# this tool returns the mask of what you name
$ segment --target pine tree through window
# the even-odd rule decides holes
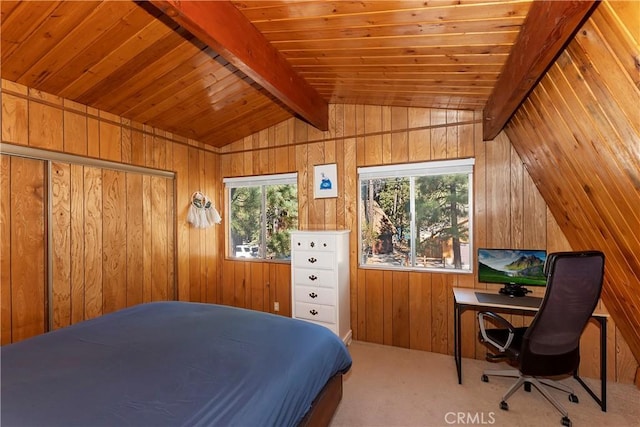
[[[297,174],[287,174],[256,176],[239,178],[225,178],[224,182],[227,190],[227,202],[229,219],[228,224],[228,254],[229,258],[283,260],[290,259],[290,231],[298,228]]]
[[[440,270],[470,272],[472,263],[472,187],[473,159],[454,160],[359,168],[360,203],[360,267]]]

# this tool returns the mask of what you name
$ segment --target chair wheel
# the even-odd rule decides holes
[[[507,403],[508,402],[502,401],[500,403],[500,409],[503,410],[508,411],[509,409],[509,407]]]
[[[524,390],[527,392],[531,392],[531,383],[529,382],[525,382],[524,385]]]
[[[578,403],[579,401],[578,397],[574,394],[570,394],[568,397],[570,402],[574,403]]]
[[[489,382],[489,379],[487,375],[485,374],[484,373],[481,377],[481,381],[484,382]]]
[[[567,417],[566,416],[562,418],[561,422],[563,426],[570,427],[572,426],[572,424],[571,420]]]

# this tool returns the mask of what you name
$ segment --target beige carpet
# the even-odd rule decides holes
[[[491,377],[489,383],[480,382],[480,377],[484,369],[509,367],[504,364],[492,364],[481,360],[463,359],[463,384],[458,386],[454,360],[452,356],[354,341],[349,347],[353,360],[352,370],[345,376],[343,399],[332,421],[332,426],[439,426],[462,425],[511,426],[561,426],[561,415],[534,387],[529,394],[521,388],[509,400],[509,411],[499,410],[499,403],[503,394],[515,380],[508,378]],[[571,378],[562,381],[573,387],[580,403],[571,403],[565,393],[551,388],[551,394],[564,405],[574,426],[640,426],[640,392],[634,385],[612,383],[608,384],[607,412],[602,412],[597,404],[575,380]],[[588,380],[589,384],[599,393],[599,380]]]

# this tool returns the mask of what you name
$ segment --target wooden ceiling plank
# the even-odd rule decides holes
[[[322,130],[328,130],[328,103],[303,78],[299,76],[287,61],[245,17],[230,1],[203,2],[182,2],[178,0],[151,0],[153,4],[174,20],[210,46],[284,104],[311,124]]]
[[[193,117],[200,115],[204,112],[210,113],[209,120],[216,121],[215,113],[225,109],[225,97],[235,100],[244,98],[246,106],[251,104],[250,98],[254,93],[260,95],[259,92],[252,88],[244,81],[230,74],[229,77],[218,82],[214,82],[208,86],[205,92],[194,93],[193,96],[180,96],[181,101],[175,102],[168,109],[159,111],[160,112],[147,120],[158,123],[162,123],[170,126],[175,123],[180,123],[188,120],[190,126],[194,121]],[[182,106],[182,114],[177,114],[174,107],[177,103]]]
[[[32,66],[27,71],[17,82],[40,90],[44,86],[48,92],[54,93],[68,84],[71,79],[65,69],[77,65],[87,52],[91,52],[91,48],[97,46],[95,42],[101,38],[109,28],[116,25],[125,16],[135,10],[135,4],[126,2],[101,2],[85,20],[71,31],[62,37],[55,46]],[[84,69],[81,64],[79,74]]]
[[[314,74],[321,72],[326,72],[341,73],[348,72],[352,73],[369,72],[386,73],[390,72],[397,73],[429,72],[442,73],[481,73],[498,74],[503,66],[496,64],[475,64],[471,65],[457,64],[417,64],[395,65],[382,66],[378,65],[356,64],[338,65],[333,66],[325,65],[307,65],[296,67],[298,71],[301,75]]]
[[[474,20],[425,22],[409,23],[405,21],[398,21],[398,23],[377,26],[369,25],[363,19],[363,23],[356,25],[325,28],[307,29],[308,21],[293,22],[289,21],[285,22],[279,21],[281,26],[286,24],[286,27],[276,28],[272,31],[263,31],[259,24],[255,26],[272,42],[278,42],[292,40],[303,40],[349,38],[377,38],[409,35],[446,34],[481,34],[504,31],[520,31],[525,15],[519,16],[499,17]]]
[[[489,82],[491,87],[497,80],[500,73],[456,72],[442,72],[442,70],[433,71],[413,70],[406,72],[390,72],[387,70],[380,70],[376,71],[343,72],[339,71],[332,72],[328,71],[323,72],[319,71],[305,74],[305,79],[310,80],[326,80],[330,81],[339,80],[358,80],[362,81],[366,80],[373,81],[379,80],[388,81],[416,80],[417,81],[430,81],[435,80],[442,83],[460,81],[476,81],[480,82],[484,81]]]
[[[177,28],[170,28],[158,20],[152,20],[129,38],[114,48],[99,61],[90,67],[79,77],[61,91],[67,98],[74,99],[83,104],[91,104],[111,93],[99,89],[104,83],[113,84],[117,81],[112,76],[120,70],[130,77],[134,69],[129,66],[132,60],[139,61],[144,58],[150,60],[152,59],[144,57],[152,51],[155,44],[161,44],[163,49],[171,50],[175,47],[174,43],[183,41],[181,35],[176,33]],[[88,95],[93,91],[95,96]]]
[[[0,20],[4,23],[20,4],[20,2],[18,1],[9,1],[5,0],[5,1],[0,2]]]
[[[30,4],[26,2],[1,1],[0,3],[2,14],[2,31],[0,36],[2,41],[1,60],[3,65],[12,54],[20,50],[20,47],[42,23],[46,21],[52,12],[59,5],[55,2],[32,2],[35,4]],[[3,79],[5,75],[3,72]]]
[[[533,3],[526,18],[521,31],[492,94],[487,102],[483,115],[484,126],[483,131],[484,141],[495,138],[568,41],[577,30],[579,26],[591,13],[598,0],[580,0],[562,1],[540,0]]]
[[[401,55],[399,56],[359,56],[333,58],[325,56],[316,58],[294,59],[290,59],[290,63],[295,67],[308,65],[309,66],[319,65],[338,66],[350,65],[354,64],[384,66],[393,65],[449,65],[453,64],[458,65],[498,65],[502,67],[508,55]]]
[[[341,49],[336,46],[332,48],[322,49],[314,49],[282,50],[283,55],[290,60],[308,58],[322,58],[329,57],[333,58],[350,57],[375,56],[400,56],[404,55],[408,56],[433,55],[509,55],[512,45],[510,44],[495,44],[487,45],[476,44],[472,45],[454,45],[445,47],[436,45],[424,46],[419,45],[403,47],[375,47],[359,49],[355,48],[349,49]]]
[[[380,85],[382,87],[410,86],[425,87],[473,87],[492,88],[495,83],[495,79],[463,78],[457,78],[458,76],[451,75],[444,79],[435,75],[429,76],[428,75],[423,78],[407,78],[397,77],[390,81],[386,78],[382,77],[374,77],[360,78],[357,76],[349,76],[341,77],[337,76],[327,77],[318,76],[306,78],[317,87],[334,86],[356,86],[362,84]]]
[[[276,42],[271,43],[278,50],[286,53],[293,50],[308,50],[313,49],[317,51],[338,49],[347,50],[351,49],[392,48],[411,48],[415,46],[426,47],[436,47],[447,48],[451,46],[474,46],[511,45],[518,39],[519,31],[515,30],[476,34],[412,34],[394,37],[372,38],[366,37],[342,39],[338,37],[331,39],[296,40]]]
[[[208,140],[219,141],[216,146],[220,148],[231,142],[236,141],[248,135],[256,133],[265,129],[265,124],[268,128],[291,118],[285,113],[287,112],[270,101],[257,111],[251,111],[251,114],[241,116],[242,127],[237,126],[238,120],[234,120],[231,126],[227,125],[219,129],[212,130],[202,136]]]
[[[353,27],[376,27],[397,25],[399,21],[405,25],[412,24],[418,25],[439,24],[454,22],[461,22],[486,19],[510,18],[515,17],[525,18],[532,2],[522,1],[500,1],[481,4],[459,4],[442,6],[437,3],[424,5],[410,9],[401,9],[402,1],[387,5],[385,9],[372,10],[377,2],[368,2],[365,7],[356,5],[360,10],[350,13],[341,13],[339,5],[329,14],[318,14],[307,4],[298,5],[292,4],[292,9],[296,7],[306,15],[294,18],[276,19],[270,16],[265,20],[251,20],[259,31],[263,32],[269,39],[269,32],[280,32],[283,27],[306,28],[312,33],[317,30],[346,28]]]
[[[127,104],[127,100],[138,99],[140,94],[147,89],[149,94],[157,92],[156,81],[179,68],[181,64],[187,63],[193,66],[198,63],[198,59],[203,62],[211,59],[207,55],[200,51],[207,47],[194,37],[188,42],[181,38],[179,42],[175,40],[163,40],[159,43],[153,45],[139,57],[134,58],[110,76],[107,80],[93,88],[91,92],[82,95],[90,100],[86,103],[99,102],[102,109],[113,112],[120,115],[129,108]],[[181,29],[175,33],[175,37],[180,37],[180,31],[187,32]],[[106,92],[110,96],[103,96]],[[131,78],[131,73],[136,74]],[[176,81],[173,77],[170,81]]]
[[[184,114],[189,112],[190,106],[201,99],[206,99],[212,87],[218,89],[236,84],[247,85],[242,80],[238,79],[233,71],[220,66],[216,63],[209,62],[186,76],[178,82],[173,83],[158,91],[156,95],[137,106],[126,114],[131,114],[133,118],[144,123],[151,120],[157,121],[164,113],[168,119],[174,118],[178,113]],[[180,106],[177,112],[175,106]]]
[[[184,51],[191,51],[192,55],[187,57],[187,61],[180,62],[176,67],[169,58],[168,69],[157,76],[150,80],[139,81],[132,84],[133,91],[131,95],[127,95],[123,93],[116,94],[116,98],[122,95],[126,95],[117,102],[117,110],[124,116],[134,116],[140,112],[144,112],[145,110],[161,101],[173,92],[190,84],[208,73],[217,63],[212,64],[211,57],[201,52],[193,53],[193,46],[188,46],[183,48]],[[166,57],[177,58],[172,52],[167,52]],[[161,94],[167,94],[164,98]]]
[[[215,120],[210,120],[210,115],[206,112],[202,112],[199,117],[195,117],[190,126],[198,130],[198,134],[212,136],[213,133],[223,130],[228,127],[233,127],[240,123],[244,126],[253,121],[258,122],[262,120],[262,116],[270,109],[277,109],[282,110],[278,105],[273,103],[269,98],[258,92],[253,91],[250,95],[246,96],[241,95],[234,100],[227,103],[227,108],[219,110]]]
[[[389,1],[378,0],[353,2],[340,0],[334,1],[321,0],[304,2],[304,8],[289,2],[260,0],[248,1],[243,0],[239,1],[235,0],[232,2],[252,21],[262,21],[272,19],[280,20],[304,18],[310,16],[323,16],[357,14],[365,10],[371,12],[382,12],[390,10],[417,9],[425,6],[425,0],[405,0],[399,1],[395,0]],[[459,5],[460,0],[438,0],[437,4],[441,7]],[[476,3],[486,3],[486,0],[477,0]],[[471,0],[464,3],[473,4]]]

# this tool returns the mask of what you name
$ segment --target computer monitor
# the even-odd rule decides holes
[[[478,281],[482,283],[493,283],[505,285],[499,292],[511,296],[523,296],[530,292],[525,286],[546,286],[546,279],[544,269],[547,254],[545,250],[517,249],[502,249],[480,248],[478,252]]]

